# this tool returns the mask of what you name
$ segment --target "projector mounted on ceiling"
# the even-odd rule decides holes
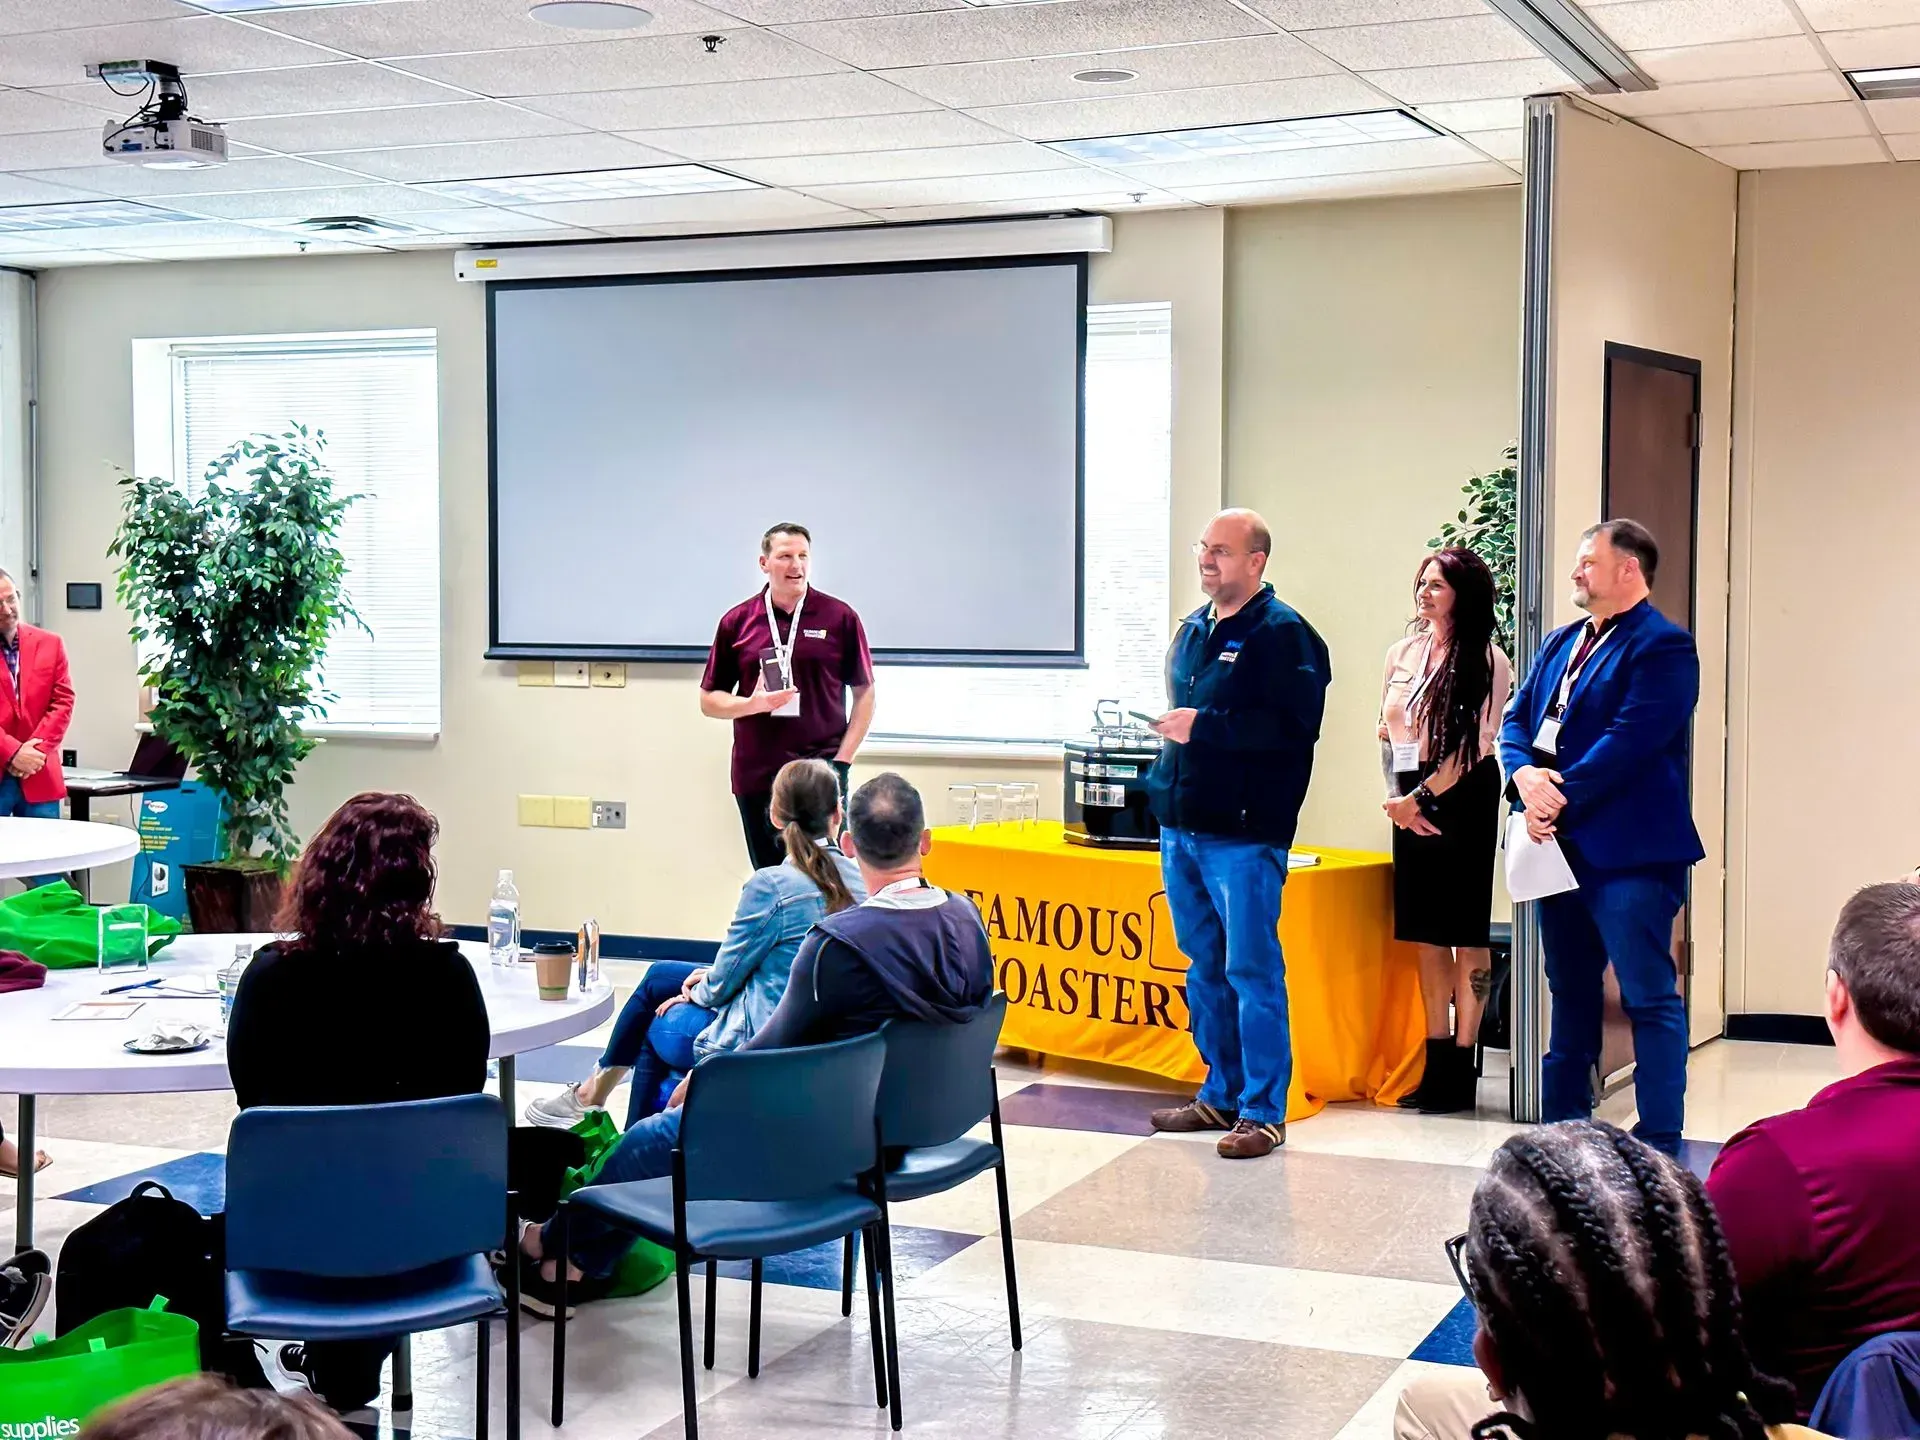
[[[113,93],[130,98],[140,95],[142,108],[128,120],[108,123],[103,132],[102,151],[107,157],[148,167],[189,168],[222,164],[228,160],[227,138],[221,125],[189,116],[187,108],[187,94],[177,66],[153,60],[123,60],[87,65],[88,76],[102,80]],[[139,91],[122,87],[130,84],[145,87]]]

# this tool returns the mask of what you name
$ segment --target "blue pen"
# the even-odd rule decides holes
[[[154,978],[148,980],[111,988],[103,992],[104,995],[113,995],[156,986],[162,983],[161,978]]]

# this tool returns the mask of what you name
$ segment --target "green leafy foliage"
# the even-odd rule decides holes
[[[287,815],[285,789],[315,742],[301,734],[303,719],[326,714],[319,666],[329,635],[340,622],[362,623],[343,592],[345,561],[335,541],[342,516],[357,497],[339,494],[323,459],[324,435],[296,425],[280,436],[257,434],[232,446],[208,467],[203,492],[195,498],[170,480],[122,474],[123,518],[108,554],[123,560],[116,593],[135,617],[131,630],[156,697],[150,717],[154,730],[194,763],[201,778],[228,797],[227,856],[234,861],[257,855],[285,866],[299,849]]]
[[[1506,654],[1514,656],[1515,596],[1517,565],[1517,445],[1504,450],[1502,468],[1469,479],[1463,487],[1466,503],[1455,519],[1442,525],[1438,536],[1428,542],[1430,549],[1457,547],[1475,550],[1492,571],[1496,585],[1496,640]]]

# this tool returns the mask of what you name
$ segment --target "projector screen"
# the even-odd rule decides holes
[[[1086,258],[1072,256],[881,267],[494,283],[488,286],[492,584],[491,656],[695,661],[705,655],[721,613],[757,592],[760,535],[778,521],[812,530],[813,583],[859,610],[874,651],[893,663],[1072,664],[1081,660],[1083,402]]]

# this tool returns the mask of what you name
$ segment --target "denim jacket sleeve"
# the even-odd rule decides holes
[[[750,981],[778,938],[779,889],[775,878],[766,872],[756,872],[743,887],[734,917],[705,977],[689,994],[692,1003],[715,1010],[734,997]]]

